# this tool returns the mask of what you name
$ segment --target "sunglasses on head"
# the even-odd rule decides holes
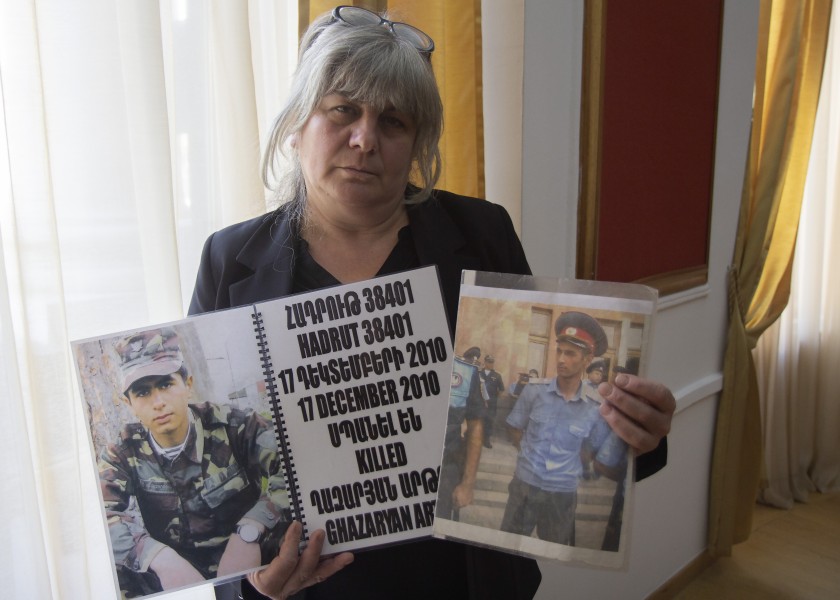
[[[343,22],[351,26],[368,25],[387,25],[394,36],[408,42],[420,52],[429,55],[434,49],[434,42],[431,37],[422,31],[406,23],[391,21],[372,11],[359,7],[343,5],[335,8],[332,14],[334,20]]]

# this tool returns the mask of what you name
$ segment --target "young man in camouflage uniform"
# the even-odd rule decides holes
[[[177,587],[257,567],[276,553],[278,539],[289,520],[287,498],[271,424],[258,414],[207,402],[197,403],[193,390],[193,379],[186,369],[176,333],[166,328],[139,333],[116,342],[124,398],[140,423],[126,424],[117,442],[106,449],[100,458],[99,473],[115,563],[123,590],[130,595],[145,594]],[[128,507],[135,501],[143,520],[140,525]]]

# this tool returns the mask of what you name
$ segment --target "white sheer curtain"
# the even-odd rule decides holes
[[[0,403],[4,416],[0,447],[0,576],[3,598],[113,598],[112,575],[100,567],[110,559],[96,494],[96,480],[69,351],[69,341],[183,317],[192,288],[202,241],[212,230],[266,211],[265,198],[258,172],[261,141],[283,98],[297,49],[297,3],[262,0],[235,2],[195,0],[3,0],[0,4],[0,357]]]
[[[797,241],[790,302],[779,320],[762,335],[754,352],[761,398],[764,439],[764,468],[759,495],[759,501],[783,508],[790,508],[795,501],[806,502],[810,491],[840,491],[840,329],[840,37],[838,11],[832,13],[825,68]]]

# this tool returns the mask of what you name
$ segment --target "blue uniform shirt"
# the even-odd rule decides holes
[[[454,356],[451,386],[450,391],[450,408],[466,408],[470,394],[472,378],[477,375],[478,371],[477,367],[472,363],[467,362],[456,356]]]
[[[579,478],[582,472],[580,452],[584,441],[588,439],[592,448],[597,452],[596,460],[610,467],[618,466],[626,455],[626,444],[615,435],[598,411],[601,398],[591,387],[581,384],[574,398],[567,402],[557,389],[556,378],[547,382],[527,385],[508,416],[507,424],[523,432],[515,473],[516,477],[524,482],[550,492],[572,492],[577,490]]]

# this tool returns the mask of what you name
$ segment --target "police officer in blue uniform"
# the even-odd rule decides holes
[[[596,452],[595,460],[607,467],[617,467],[624,458],[627,446],[612,431],[599,413],[601,398],[596,389],[583,383],[583,374],[594,358],[603,354],[608,346],[606,335],[598,322],[586,313],[572,311],[561,314],[555,323],[557,342],[557,376],[546,383],[527,385],[507,418],[514,444],[519,450],[514,476],[509,486],[509,496],[501,527],[503,531],[529,536],[535,529],[539,539],[574,546],[574,523],[579,479],[582,473],[581,450],[585,441]]]
[[[481,449],[482,431],[482,418],[484,406],[480,392],[480,384],[477,365],[481,352],[479,348],[474,346],[465,351],[462,358],[456,356],[454,361],[450,394],[450,400],[444,444],[444,452],[440,472],[436,516],[447,519],[458,520],[460,508],[471,503]],[[462,436],[462,426],[466,422],[466,430]]]
[[[504,384],[502,376],[494,369],[495,359],[492,355],[488,354],[484,356],[484,364],[479,373],[481,385],[481,391],[484,402],[483,429],[483,445],[487,448],[492,448],[492,444],[490,439],[493,431],[499,396],[504,390]]]
[[[600,359],[593,361],[586,370],[587,377],[586,382],[596,388],[597,388],[600,383],[606,380],[607,370],[605,362]]]

